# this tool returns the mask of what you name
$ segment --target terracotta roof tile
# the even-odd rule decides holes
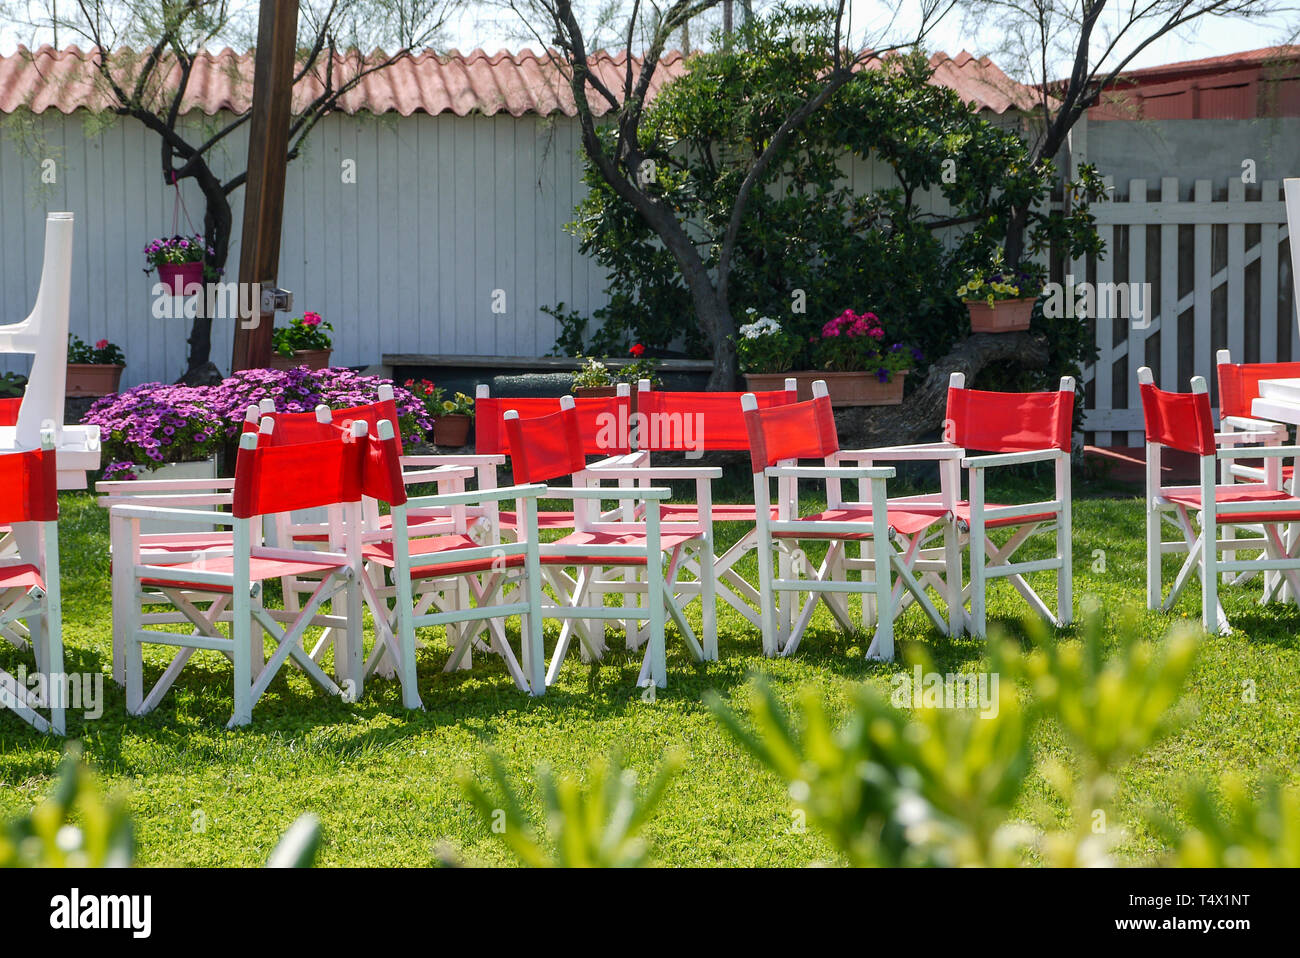
[[[464,55],[454,50],[444,56],[427,50],[369,75],[340,100],[343,112],[456,114],[576,114],[568,83],[546,57],[530,51],[489,55],[480,49]],[[38,114],[52,108],[68,114],[79,108],[99,110],[111,103],[106,80],[99,73],[100,51],[44,46],[33,52],[21,46],[14,54],[0,58],[0,113],[11,113],[25,105]],[[196,57],[181,112],[201,111],[209,115],[225,110],[243,114],[249,107],[254,55],[226,49],[216,52],[204,51]],[[940,52],[931,59],[936,82],[953,88],[967,101],[997,113],[1034,107],[1033,91],[1011,80],[986,58],[977,59],[964,52],[954,59]],[[591,58],[596,73],[615,93],[621,85],[627,55],[601,52]],[[324,89],[324,65],[295,85],[294,109],[300,109]],[[666,53],[651,85],[652,97],[664,83],[684,73],[685,59],[679,51]],[[180,68],[170,59],[159,72],[155,91],[174,88],[179,79]],[[356,72],[358,60],[355,54],[338,54],[334,77],[350,77]],[[590,101],[598,114],[608,112],[608,103],[594,94]],[[120,63],[133,54],[125,50],[115,55]]]

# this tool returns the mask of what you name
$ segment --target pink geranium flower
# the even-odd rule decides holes
[[[314,327],[320,324],[323,318],[318,313],[312,312],[306,312],[303,317],[303,324],[306,326]]]

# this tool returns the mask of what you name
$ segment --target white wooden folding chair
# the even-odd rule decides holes
[[[1252,408],[1254,400],[1260,397],[1260,384],[1262,380],[1300,378],[1300,362],[1250,363],[1233,363],[1229,349],[1220,349],[1216,355],[1216,368],[1219,393],[1219,410],[1218,445],[1236,445],[1239,434],[1266,435],[1264,441],[1247,441],[1249,445],[1282,445],[1288,443],[1289,431],[1286,424],[1256,417]],[[1265,467],[1227,458],[1220,463],[1220,482],[1224,484],[1265,481]],[[1263,549],[1264,530],[1233,524],[1224,524],[1221,531],[1225,539],[1240,539],[1247,544],[1243,549]],[[1240,584],[1255,575],[1258,570],[1252,569],[1234,575],[1223,573],[1224,584]],[[1286,488],[1294,492],[1292,467],[1283,465],[1282,478]],[[1265,573],[1266,587],[1270,587],[1277,577],[1275,573]],[[1224,549],[1224,557],[1235,557],[1235,550]],[[1296,529],[1288,531],[1288,540],[1296,539]]]
[[[488,624],[489,642],[486,648],[500,656],[517,687],[536,696],[545,691],[541,606],[542,599],[536,523],[537,498],[546,490],[542,484],[463,491],[407,499],[392,423],[380,421],[377,436],[370,440],[363,484],[365,494],[390,505],[391,527],[362,548],[367,561],[391,571],[391,587],[368,576],[361,584],[373,614],[377,639],[366,670],[373,671],[380,655],[387,653],[399,666],[406,706],[420,708],[415,669],[416,628],[444,626],[452,651],[443,672],[459,668],[468,657],[475,632],[457,626],[479,622]],[[452,529],[433,532],[408,522],[411,510],[449,510],[463,514],[463,506],[514,500],[519,517],[512,542],[482,541],[472,536],[462,517]],[[505,618],[521,615],[520,648],[517,655],[504,628]],[[516,593],[516,601],[505,601],[509,591]]]
[[[21,544],[15,554],[0,559],[0,637],[21,649],[30,649],[34,654],[34,669],[24,682],[0,668],[0,707],[11,710],[39,731],[65,734],[66,681],[62,644],[56,450],[53,431],[46,431],[39,450],[0,453],[0,522],[13,524]]]
[[[757,518],[763,649],[767,655],[789,655],[796,651],[819,602],[824,602],[841,629],[854,630],[847,598],[854,593],[875,598],[875,631],[867,655],[871,659],[892,660],[894,653],[895,585],[907,590],[943,634],[949,629],[915,574],[916,549],[922,535],[943,520],[939,514],[892,507],[887,495],[886,480],[896,475],[892,467],[838,465],[839,444],[825,382],[813,383],[813,400],[761,410],[748,393],[742,400],[749,435]],[[825,482],[827,506],[820,513],[800,515],[799,480]],[[844,502],[839,491],[843,479],[869,484],[869,498]],[[815,569],[801,546],[811,541],[826,543],[826,555]],[[777,516],[773,520],[762,504],[771,502],[771,481],[777,480]],[[848,543],[862,543],[867,554],[852,560],[846,552]],[[799,465],[800,459],[820,459],[821,465]],[[789,561],[780,563],[777,550],[788,553]],[[855,580],[848,575],[854,571],[870,573]]]
[[[710,453],[748,451],[748,437],[739,392],[655,391],[647,378],[638,383],[637,402],[629,428],[637,452],[644,457],[639,463],[618,462],[593,464],[590,471],[625,482],[630,478],[644,485],[666,480],[694,481],[696,489],[694,502],[660,504],[663,522],[693,523],[706,514],[713,523],[739,524],[745,528],[738,540],[719,556],[711,539],[698,551],[684,555],[680,568],[694,578],[678,578],[676,598],[686,607],[697,598],[701,598],[703,648],[707,660],[717,659],[716,624],[717,599],[721,599],[757,627],[761,624],[760,595],[757,586],[745,580],[735,566],[757,547],[756,506],[752,503],[716,503],[712,501],[711,480],[722,476],[719,467],[669,466],[653,462],[655,454],[674,453],[691,458]],[[784,389],[754,393],[759,408],[793,404],[797,399],[796,380],[787,378]]]
[[[1253,570],[1278,572],[1300,596],[1300,553],[1285,539],[1286,526],[1300,520],[1300,500],[1285,488],[1281,474],[1284,460],[1295,462],[1300,446],[1276,444],[1274,430],[1215,435],[1206,381],[1200,376],[1192,378],[1190,395],[1157,389],[1150,368],[1142,367],[1138,372],[1146,435],[1147,516],[1146,525],[1147,608],[1169,610],[1195,575],[1199,575],[1202,588],[1202,624],[1208,632],[1227,632],[1231,626],[1219,600],[1219,575]],[[1199,482],[1194,485],[1164,485],[1161,475],[1161,453],[1167,447],[1199,457]],[[1240,459],[1263,459],[1263,481],[1217,484],[1219,464]],[[1264,557],[1241,559],[1237,554],[1245,550],[1241,540],[1220,538],[1220,527],[1225,524],[1260,528]],[[1184,560],[1167,596],[1163,594],[1162,557],[1167,553],[1184,554]],[[1280,582],[1265,588],[1261,603],[1275,598]],[[1172,525],[1180,532],[1177,540],[1165,541],[1164,526]],[[1233,445],[1219,446],[1225,435],[1233,436]]]
[[[555,679],[576,633],[588,659],[600,659],[604,652],[603,634],[582,627],[589,623],[648,621],[648,634],[637,685],[666,687],[665,617],[672,617],[693,659],[703,661],[705,652],[674,597],[676,573],[685,550],[711,540],[710,520],[704,515],[698,523],[666,523],[660,521],[659,504],[672,493],[668,488],[627,485],[600,487],[603,470],[588,468],[573,397],[565,396],[557,413],[525,419],[512,410],[505,414],[514,480],[519,485],[547,483],[544,497],[574,500],[574,531],[538,547],[542,572],[558,597],[556,604],[544,606],[543,616],[565,620],[545,678],[549,686]],[[605,500],[631,506],[602,513],[599,508]],[[608,594],[621,595],[623,604],[608,607],[603,600]],[[550,482],[568,476],[572,487],[556,487]],[[627,600],[644,595],[644,604],[630,605]],[[641,522],[627,515],[645,515]],[[639,576],[625,574],[630,570],[639,570]]]
[[[949,507],[938,495],[901,498],[900,506],[922,510],[928,498],[939,511],[950,511],[968,546],[969,580],[964,589],[967,629],[978,638],[987,636],[987,589],[991,581],[1004,577],[1040,616],[1059,627],[1072,622],[1072,505],[1070,459],[1075,384],[1072,377],[1062,377],[1057,391],[1010,393],[966,389],[964,374],[951,374],[944,423],[945,440],[967,452],[978,451],[987,455],[963,456],[960,462],[968,477],[968,496]],[[1054,492],[1050,500],[997,504],[986,500],[986,484],[988,471],[1037,462],[1053,464]],[[1027,581],[1026,575],[1054,571],[1057,590],[1055,613]],[[1054,536],[1054,555],[1048,558],[1016,561],[1015,553],[1037,536]],[[1000,545],[989,533],[1003,531],[1008,536]]]
[[[275,429],[272,419],[264,419],[259,433],[245,433],[240,440],[231,514],[128,504],[112,505],[110,513],[129,521],[126,551],[115,560],[133,563],[129,593],[115,596],[115,602],[124,602],[127,616],[126,691],[128,712],[141,715],[155,708],[196,650],[219,650],[232,659],[234,667],[234,707],[230,727],[249,723],[253,706],[289,657],[330,694],[340,695],[340,688],[301,647],[302,634],[310,626],[342,626],[340,635],[360,636],[362,605],[360,599],[361,537],[349,537],[346,553],[270,547],[262,544],[262,518],[280,513],[343,504],[348,527],[360,527],[361,439],[367,435],[366,422],[356,422],[348,432],[327,440],[279,446],[258,442]],[[140,552],[138,522],[151,518],[208,525],[215,522],[232,529],[231,555],[163,565]],[[311,572],[321,576],[315,592],[298,613],[268,608],[263,602],[263,581]],[[142,591],[159,592],[184,614],[192,633],[146,630],[139,616]],[[142,648],[153,643],[179,648],[171,663],[148,694],[144,694]],[[335,653],[348,659],[339,672],[350,677],[360,673],[360,643],[349,643]],[[338,595],[347,598],[344,616],[322,614],[321,607]],[[266,659],[263,631],[278,645],[270,658]],[[230,637],[220,633],[218,621],[229,618]]]

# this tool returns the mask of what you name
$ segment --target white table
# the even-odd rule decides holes
[[[1286,378],[1261,380],[1259,384],[1260,396],[1252,401],[1252,415],[1257,418],[1295,425],[1300,425],[1300,378]]]

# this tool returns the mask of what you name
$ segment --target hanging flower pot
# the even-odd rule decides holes
[[[188,296],[202,291],[204,276],[202,262],[176,263],[159,264],[157,270],[160,282],[167,286],[173,296]]]
[[[1023,298],[997,300],[990,306],[985,300],[965,300],[970,318],[972,333],[1000,333],[1029,330],[1036,297]]]

